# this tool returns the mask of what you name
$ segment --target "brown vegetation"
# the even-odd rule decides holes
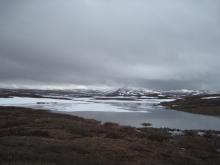
[[[28,164],[35,165],[67,165],[71,164],[82,165],[86,164],[93,165],[124,165],[144,165],[150,164],[154,165],[165,164],[195,165],[208,164],[220,164],[220,138],[210,132],[205,136],[200,136],[196,134],[190,133],[184,136],[178,136],[172,137],[166,129],[147,128],[147,127],[138,129],[131,127],[120,126],[114,123],[109,123],[101,124],[100,122],[90,119],[85,119],[74,116],[56,114],[41,110],[35,110],[24,108],[0,107],[0,164],[11,165],[24,165]]]

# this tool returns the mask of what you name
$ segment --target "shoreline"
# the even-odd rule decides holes
[[[193,131],[188,130],[182,135],[171,135],[167,129],[146,127],[141,128],[137,128],[126,126],[121,126],[115,123],[108,122],[103,124],[93,119],[85,119],[80,117],[54,113],[43,110],[34,110],[29,108],[7,107],[0,107],[0,149],[0,163],[7,164],[61,164],[68,165],[73,163],[76,164],[131,164],[159,164],[182,164],[186,163],[195,164],[207,164],[211,162],[216,165],[220,163],[220,136],[214,132],[210,131],[206,131],[202,136]]]

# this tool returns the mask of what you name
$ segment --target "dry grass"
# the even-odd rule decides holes
[[[0,107],[0,164],[7,165],[65,165],[82,165],[86,164],[93,165],[139,165],[150,164],[154,165],[165,164],[180,164],[185,165],[192,164],[197,165],[204,164],[220,164],[220,155],[219,150],[220,146],[218,143],[219,138],[210,132],[205,137],[188,133],[186,136],[171,137],[166,129],[145,128],[139,129],[131,127],[123,127],[113,123],[108,123],[102,124],[94,120],[89,120],[78,117],[51,113],[41,110],[34,110],[22,108],[4,107]]]

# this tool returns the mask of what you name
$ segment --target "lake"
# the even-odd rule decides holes
[[[99,99],[91,97],[89,98],[73,98],[69,100],[63,99],[38,98],[22,97],[14,97],[12,98],[0,98],[0,106],[12,106],[25,107],[37,109],[43,109],[58,113],[63,113],[98,120],[102,122],[114,122],[118,123],[122,125],[127,125],[131,126],[140,127],[142,123],[152,123],[152,127],[165,127],[179,129],[193,129],[220,130],[220,118],[216,117],[194,114],[188,113],[165,109],[157,104],[163,101],[172,101],[172,99],[161,99],[151,98],[135,99],[125,98]]]

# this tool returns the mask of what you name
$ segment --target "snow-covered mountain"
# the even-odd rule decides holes
[[[151,90],[140,88],[120,88],[112,91],[106,92],[105,96],[127,96],[125,97],[132,96],[146,96],[157,97],[161,98],[168,97],[177,98],[185,96],[204,94],[207,92],[205,91],[192,90],[184,89],[177,90],[163,91]]]
[[[69,98],[76,97],[89,97],[98,96],[115,97],[119,96],[123,97],[123,96],[127,97],[131,96],[135,96],[139,97],[144,96],[162,98],[177,98],[185,96],[192,95],[206,94],[207,93],[203,91],[185,90],[187,89],[180,90],[160,91],[144,89],[145,88],[120,88],[116,89],[98,89],[100,90],[94,89],[82,89],[62,90],[48,90],[28,89],[0,89],[2,97],[3,96],[32,96],[37,97],[42,96],[57,97],[61,96],[62,97],[64,96]]]
[[[132,88],[121,88],[117,89],[113,91],[108,92],[107,95],[110,96],[141,96],[152,95],[156,95],[160,94],[160,92],[151,90],[144,89]]]

